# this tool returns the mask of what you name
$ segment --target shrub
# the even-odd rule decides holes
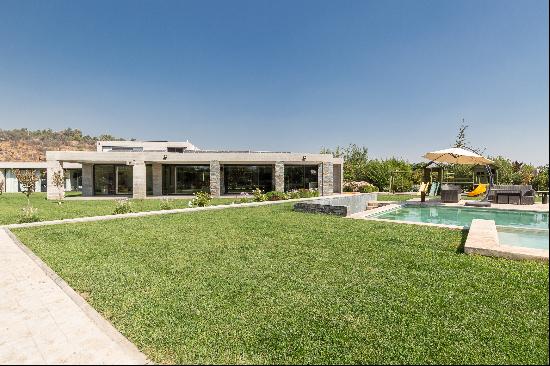
[[[113,214],[124,214],[133,212],[132,205],[131,201],[127,199],[116,200],[116,205]]]
[[[365,182],[366,184],[360,187],[359,188],[359,192],[363,193],[367,193],[378,192],[379,190],[377,187],[367,182]]]
[[[298,190],[291,190],[291,191],[287,193],[290,199],[297,199],[301,198],[300,193]]]
[[[306,198],[319,197],[320,194],[318,190],[316,189],[299,189],[298,191],[301,198]]]
[[[257,188],[253,191],[254,201],[258,202],[262,202],[267,200],[267,196],[258,188]]]
[[[189,206],[192,207],[203,207],[208,206],[212,198],[211,194],[206,192],[196,192],[198,193],[194,193],[194,198],[189,202]]]
[[[248,203],[252,201],[251,195],[246,192],[241,192],[239,200],[236,202],[241,203]]]
[[[164,198],[160,200],[160,209],[163,210],[169,210],[174,209],[174,199]]]
[[[37,222],[41,220],[38,216],[38,208],[33,208],[30,204],[22,209],[22,213],[19,218],[18,222],[21,223],[28,223]]]
[[[4,187],[4,182],[2,181],[0,181],[0,195],[2,195]]]
[[[344,192],[357,192],[366,193],[377,192],[380,190],[376,186],[368,182],[364,181],[359,181],[361,182],[345,182],[344,185]]]
[[[274,191],[270,191],[272,192],[267,192],[265,195],[268,201],[269,200],[270,201],[287,200],[289,197],[290,196],[283,192]]]

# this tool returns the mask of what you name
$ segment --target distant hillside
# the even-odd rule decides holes
[[[45,152],[49,150],[76,150],[84,151],[88,150],[93,151],[96,149],[96,141],[101,140],[125,140],[109,135],[91,136],[82,134],[81,130],[68,128],[60,131],[54,131],[50,129],[44,130],[36,130],[32,131],[26,129],[0,130],[0,161],[45,161]]]

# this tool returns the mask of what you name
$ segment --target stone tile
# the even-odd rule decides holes
[[[2,259],[0,270],[0,364],[143,364],[148,360],[132,345],[113,329],[99,323],[106,322],[94,313],[87,312],[73,300],[67,292],[50,278],[9,236],[4,230],[0,229],[0,251]]]

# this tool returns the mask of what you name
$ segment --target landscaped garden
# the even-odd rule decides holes
[[[114,214],[117,207],[117,201],[113,200],[65,200],[60,202],[53,200],[46,200],[46,193],[33,193],[30,197],[30,202],[33,208],[37,210],[36,215],[39,221],[53,220]],[[27,204],[27,198],[21,193],[5,193],[0,196],[0,225],[19,223],[22,217],[22,210]],[[189,207],[190,199],[176,199],[168,200],[152,199],[138,200],[130,199],[132,212],[152,211],[164,209],[168,209],[185,208]],[[210,201],[211,205],[228,204],[235,201],[235,198],[215,198]]]
[[[465,255],[461,251],[466,234],[448,229],[375,222],[293,212],[289,203],[283,205],[147,217],[101,222],[40,227],[14,230],[16,235],[149,357],[157,363],[372,363],[548,363],[549,275],[548,264]]]

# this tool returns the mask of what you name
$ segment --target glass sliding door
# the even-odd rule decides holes
[[[175,169],[175,175],[176,183],[175,181],[176,194],[192,194],[201,191],[208,192],[210,188],[210,165],[186,165],[184,166],[177,166]]]
[[[115,195],[115,174],[113,165],[94,165],[94,191],[95,195]]]
[[[132,194],[133,190],[133,170],[131,166],[121,165],[116,166],[116,194],[127,195]]]
[[[223,169],[224,179],[224,193],[231,193],[250,192],[259,187],[264,192],[272,191],[273,187],[273,165],[224,165]]]
[[[200,191],[209,192],[210,188],[210,165],[163,165],[162,174],[163,194],[168,195],[172,194],[189,195]]]
[[[133,191],[133,170],[131,166],[123,165],[94,165],[94,191],[95,195],[130,195]]]
[[[288,191],[300,189],[318,189],[318,165],[285,165],[284,170],[285,191]]]

